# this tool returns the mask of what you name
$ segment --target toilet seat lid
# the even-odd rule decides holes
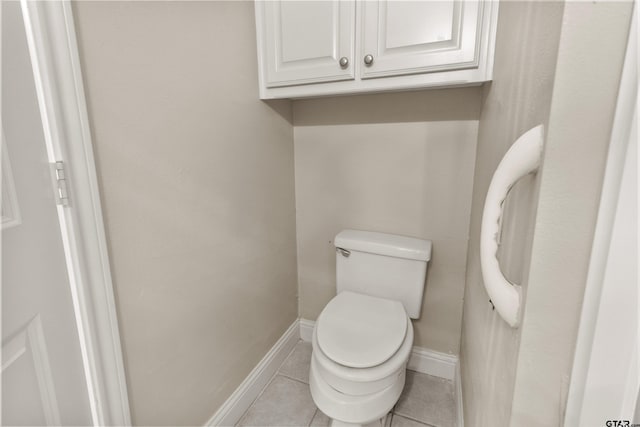
[[[404,341],[409,320],[401,302],[356,293],[347,291],[343,291],[331,300],[324,309],[318,318],[316,326],[317,341],[323,353],[335,362],[344,366],[356,368],[368,368],[382,364],[394,355]]]

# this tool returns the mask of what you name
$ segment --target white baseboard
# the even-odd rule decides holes
[[[457,427],[464,427],[463,397],[462,390],[461,367],[459,362],[456,366],[455,375],[455,385],[456,407]]]
[[[297,319],[292,324],[258,364],[205,425],[206,426],[231,426],[235,425],[275,374],[286,358],[291,352],[300,338],[300,323]]]
[[[293,349],[300,338],[310,343],[315,322],[305,319],[297,319],[289,328],[245,379],[205,425],[206,426],[230,426],[235,425],[275,374],[280,366]],[[457,356],[439,352],[419,347],[413,347],[408,364],[408,369],[418,372],[454,381],[455,387],[458,423],[458,427],[463,427],[462,398],[461,383]]]
[[[304,319],[300,318],[302,319],[299,319],[300,329],[300,337],[303,341],[307,342],[311,342],[312,340],[313,329],[315,324],[315,321]]]
[[[455,377],[455,372],[458,360],[457,356],[419,347],[413,347],[409,360],[407,368],[414,371],[454,381]]]
[[[450,380],[454,380],[456,376],[456,368],[458,361],[458,357],[454,355],[439,352],[419,347],[413,347],[411,355],[408,364],[408,369],[418,372]],[[300,319],[300,336],[302,340],[309,342],[312,340],[312,333],[315,322],[305,319]]]

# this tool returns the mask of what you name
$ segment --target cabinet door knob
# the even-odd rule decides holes
[[[364,58],[364,62],[366,65],[370,65],[374,62],[374,58],[371,54],[367,54]]]
[[[346,57],[341,57],[339,60],[339,64],[342,68],[346,68],[348,66],[349,62],[348,58]]]

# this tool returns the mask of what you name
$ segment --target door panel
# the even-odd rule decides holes
[[[262,2],[255,5],[265,14],[264,25],[266,65],[265,78],[267,87],[274,87],[308,83],[354,79],[353,65],[355,32],[355,2],[334,0],[330,1],[291,1],[283,0]],[[341,67],[339,62],[344,56],[349,62],[347,66]]]
[[[0,151],[1,163],[0,167],[1,171],[1,190],[2,194],[0,202],[0,207],[1,229],[3,230],[21,223],[19,206],[18,206],[12,170],[7,147],[5,142],[4,131],[1,132],[1,149]]]
[[[410,49],[415,46],[424,49],[426,45],[442,42],[453,42],[454,28],[459,27],[460,3],[452,2],[415,2],[396,4],[386,2],[382,4],[381,25],[379,32],[380,41],[384,43],[384,47],[387,52],[393,49]]]
[[[2,425],[91,425],[92,421],[87,388],[64,251],[53,190],[52,179],[48,161],[21,10],[19,2],[2,2],[2,123],[3,127],[2,150],[3,177],[10,177],[13,186],[2,185],[2,201],[10,201],[2,209]]]
[[[2,348],[2,374],[3,390],[9,390],[13,392],[3,396],[3,413],[2,419],[3,425],[60,425],[61,423],[49,357],[40,317],[36,316],[26,326],[4,342]],[[26,400],[24,396],[32,397]]]
[[[360,77],[368,78],[423,73],[476,67],[478,63],[478,50],[476,41],[479,40],[481,28],[482,3],[474,1],[366,1],[362,3],[363,40],[359,60],[362,64]],[[373,63],[365,66],[363,59],[365,55],[373,55]]]

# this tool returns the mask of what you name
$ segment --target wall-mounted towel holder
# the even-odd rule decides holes
[[[480,242],[480,249],[481,267],[484,284],[492,305],[509,325],[514,328],[518,327],[521,301],[521,292],[520,285],[514,284],[507,280],[501,270],[497,257],[498,243],[504,202],[511,187],[521,178],[537,169],[540,163],[543,143],[543,125],[538,125],[520,136],[507,152],[496,169],[490,184],[485,202],[482,220]]]

